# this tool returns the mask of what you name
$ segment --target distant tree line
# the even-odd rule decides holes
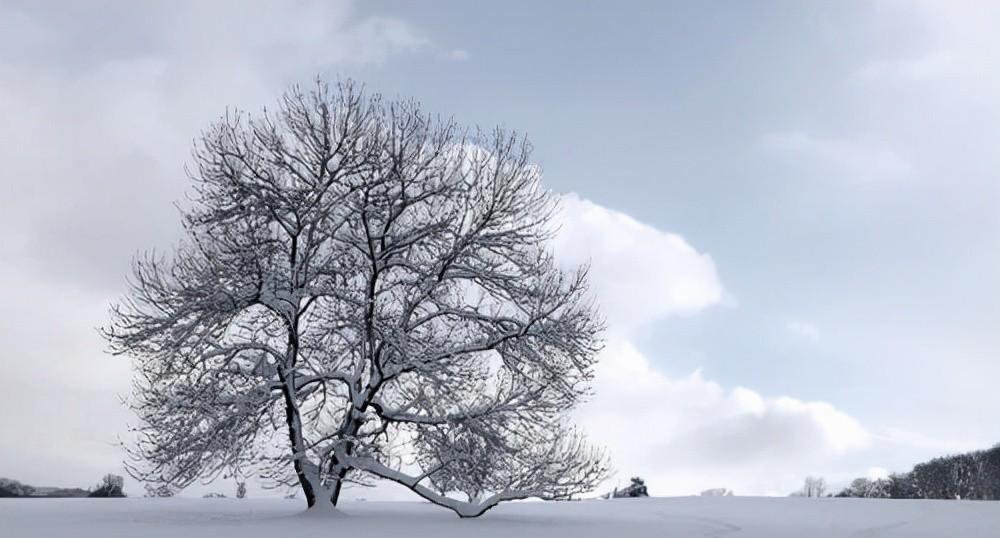
[[[31,496],[35,491],[34,487],[24,484],[12,479],[0,478],[0,498],[21,497]]]
[[[124,481],[123,476],[108,474],[94,487],[86,490],[78,488],[44,488],[31,486],[12,479],[0,478],[0,498],[16,498],[25,497],[48,498],[91,497],[126,497],[123,489]]]
[[[909,473],[893,474],[885,478],[876,479],[858,478],[836,496],[841,497],[892,498],[907,499],[947,499],[1000,500],[1000,444],[989,449],[940,457],[918,464]]]

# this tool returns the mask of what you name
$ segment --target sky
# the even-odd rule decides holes
[[[504,126],[529,135],[548,187],[563,197],[562,231],[552,247],[565,264],[592,262],[593,289],[610,324],[591,399],[576,413],[578,422],[611,453],[617,473],[609,485],[642,475],[655,495],[687,495],[718,486],[753,495],[786,495],[813,474],[841,486],[854,477],[904,470],[932,456],[991,446],[1000,440],[1000,356],[1000,36],[1000,5],[986,2],[437,2],[36,2],[1,0],[0,5],[0,333],[0,474],[38,485],[86,485],[121,466],[117,440],[133,417],[119,399],[130,388],[128,359],[108,356],[97,329],[107,322],[108,304],[122,295],[131,257],[139,250],[168,246],[181,236],[175,202],[184,199],[192,138],[228,109],[258,110],[273,103],[289,84],[352,77],[389,97],[412,98],[464,125]]]

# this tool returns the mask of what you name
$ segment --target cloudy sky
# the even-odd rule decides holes
[[[564,231],[553,247],[566,263],[592,260],[594,287],[611,325],[593,397],[578,418],[611,452],[621,480],[644,475],[656,495],[691,494],[710,487],[729,487],[742,494],[786,494],[812,473],[838,485],[855,476],[903,469],[937,454],[990,446],[1000,440],[1000,329],[1000,37],[1000,5],[953,2],[719,3],[629,2],[193,2],[24,2],[0,0],[0,415],[0,474],[36,484],[85,485],[120,465],[116,438],[131,418],[117,398],[128,389],[129,362],[106,356],[96,329],[105,322],[108,302],[120,295],[131,255],[139,249],[170,244],[180,232],[172,202],[183,198],[190,140],[229,106],[254,110],[271,103],[289,83],[350,76],[389,96],[412,97],[466,125],[505,125],[530,135],[549,187],[562,194]]]

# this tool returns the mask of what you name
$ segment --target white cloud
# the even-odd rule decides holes
[[[808,322],[797,320],[793,320],[786,323],[785,328],[798,337],[814,341],[819,339],[820,335],[819,329],[813,324]]]
[[[683,237],[648,226],[627,215],[569,194],[563,197],[562,227],[555,244],[555,253],[563,263],[592,262],[590,278],[596,297],[608,319],[610,339],[597,368],[593,399],[576,413],[596,444],[608,447],[616,468],[625,476],[639,475],[646,478],[654,495],[692,494],[711,487],[727,487],[744,494],[785,494],[800,486],[803,477],[827,466],[830,460],[868,447],[871,436],[855,419],[827,403],[802,400],[786,396],[768,397],[744,386],[728,390],[697,372],[675,379],[656,369],[628,338],[630,329],[670,315],[694,313],[719,303],[725,294],[710,256],[698,252]],[[803,322],[792,322],[788,328],[810,338],[819,336],[816,327]]]
[[[625,475],[646,476],[654,494],[692,494],[710,487],[729,487],[743,494],[784,494],[799,486],[803,476],[829,467],[831,461],[868,447],[872,436],[857,420],[826,402],[805,401],[785,396],[768,397],[748,388],[739,387],[729,390],[695,372],[686,377],[672,378],[657,370],[643,354],[627,341],[615,340],[609,344],[597,369],[594,399],[579,410],[579,418],[597,443],[608,447],[617,469]]]
[[[570,193],[562,197],[561,227],[553,245],[557,258],[568,265],[591,263],[590,282],[598,301],[612,331],[625,331],[653,320],[675,314],[691,314],[719,303],[723,296],[723,288],[711,257],[696,250],[680,235],[662,231],[636,220],[627,214],[601,206]]]
[[[835,172],[853,179],[873,181],[898,179],[910,175],[914,169],[911,163],[882,141],[869,136],[854,138],[821,138],[802,132],[786,132],[765,135],[762,139],[763,146],[791,163],[825,170],[831,166],[835,167]]]

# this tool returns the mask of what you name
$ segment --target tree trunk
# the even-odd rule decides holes
[[[294,389],[294,379],[289,380],[287,374],[280,368],[278,373],[282,386],[282,393],[284,398],[286,419],[290,444],[293,454],[293,466],[301,488],[305,496],[308,508],[312,508],[317,503],[316,486],[312,482],[304,464],[305,458],[305,447],[302,439],[301,420],[295,400]]]
[[[297,453],[301,445],[301,425],[297,410],[294,405],[287,390],[285,390],[286,417],[286,421],[288,428],[290,442],[292,450],[296,452],[293,456],[293,466],[307,502],[307,507],[312,507],[316,502],[315,490],[309,478],[306,473],[303,463],[304,454]]]
[[[342,490],[343,482],[349,470],[347,467],[341,467],[336,471],[337,479],[333,487],[330,498],[330,501],[335,507],[338,503],[340,494]],[[357,434],[361,427],[361,420],[355,416],[355,409],[352,405],[352,411],[348,418],[348,422],[344,427],[345,436],[352,437]],[[353,453],[353,443],[348,442],[346,449],[349,456]]]

